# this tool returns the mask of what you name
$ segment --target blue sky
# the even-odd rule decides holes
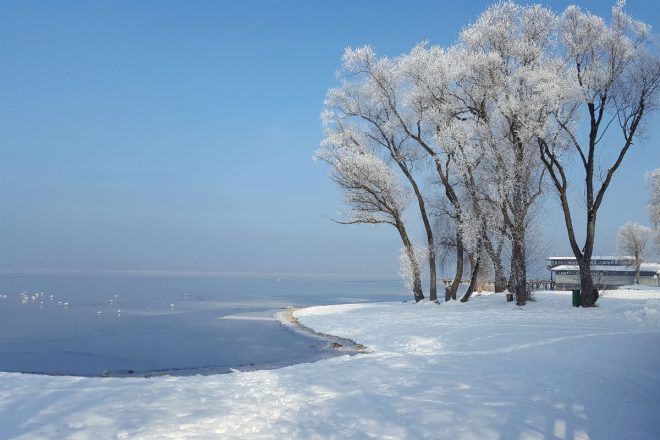
[[[344,47],[370,44],[382,55],[398,55],[425,38],[434,44],[448,45],[455,41],[462,26],[474,20],[489,2],[386,1],[270,2],[152,1],[49,2],[0,0],[0,269],[221,271],[235,272],[395,274],[399,244],[395,231],[385,226],[346,227],[334,224],[327,217],[335,216],[341,197],[326,177],[326,167],[310,159],[323,134],[319,117],[326,90],[336,84],[335,74]],[[629,219],[648,223],[643,173],[660,165],[658,119],[655,115],[646,137],[627,158],[601,211],[597,252],[614,253],[616,228]],[[552,253],[570,252],[556,205],[550,198],[545,219]],[[658,7],[651,1],[629,0],[627,10],[658,29]],[[578,4],[607,17],[610,3],[595,0]],[[547,4],[559,11],[572,2],[558,1]]]

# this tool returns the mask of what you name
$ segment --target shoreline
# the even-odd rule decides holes
[[[316,331],[312,328],[303,324],[295,317],[294,313],[299,310],[303,309],[308,307],[299,308],[299,307],[288,306],[274,314],[275,318],[279,321],[282,326],[294,332],[299,333],[305,336],[322,340],[328,342],[328,347],[335,351],[343,352],[349,354],[369,353],[373,351],[367,347],[350,339],[337,336]]]

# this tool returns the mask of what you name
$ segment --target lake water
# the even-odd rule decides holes
[[[411,299],[398,280],[359,279],[324,277],[226,276],[59,275],[0,275],[0,371],[91,376],[220,373],[228,372],[231,368],[242,369],[272,368],[336,355],[324,342],[292,332],[273,319],[273,314],[281,307]]]

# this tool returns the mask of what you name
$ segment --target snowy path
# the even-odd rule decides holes
[[[368,304],[316,307],[295,312],[300,322],[318,331],[352,339],[374,349],[373,353],[345,356],[273,370],[210,376],[150,378],[88,378],[54,377],[0,373],[0,439],[222,438],[313,439],[317,438],[468,439],[660,439],[660,292],[645,292],[634,299],[603,298],[595,310],[572,309],[569,296],[555,293],[538,294],[538,301],[519,310],[499,297],[476,296],[467,304]]]

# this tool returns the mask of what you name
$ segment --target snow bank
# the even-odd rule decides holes
[[[638,309],[624,312],[624,316],[629,319],[633,320],[645,326],[653,326],[660,327],[660,300],[648,300],[642,309]]]
[[[596,309],[571,308],[569,295],[539,291],[536,302],[519,309],[498,295],[473,297],[468,304],[417,305],[410,303],[384,303],[318,307],[296,311],[296,319],[320,332],[338,335],[367,345],[373,353],[339,357],[275,370],[237,373],[226,375],[140,379],[55,377],[0,373],[0,439],[161,439],[165,438],[334,439],[623,439],[660,439],[660,352],[660,327],[653,324],[659,305],[652,291],[643,299],[602,297]]]
[[[626,288],[621,288],[610,290],[606,290],[600,293],[608,298],[627,299],[636,299],[640,300],[651,299],[660,299],[660,289],[656,288],[654,289],[647,286],[640,286],[634,287],[626,286]]]

